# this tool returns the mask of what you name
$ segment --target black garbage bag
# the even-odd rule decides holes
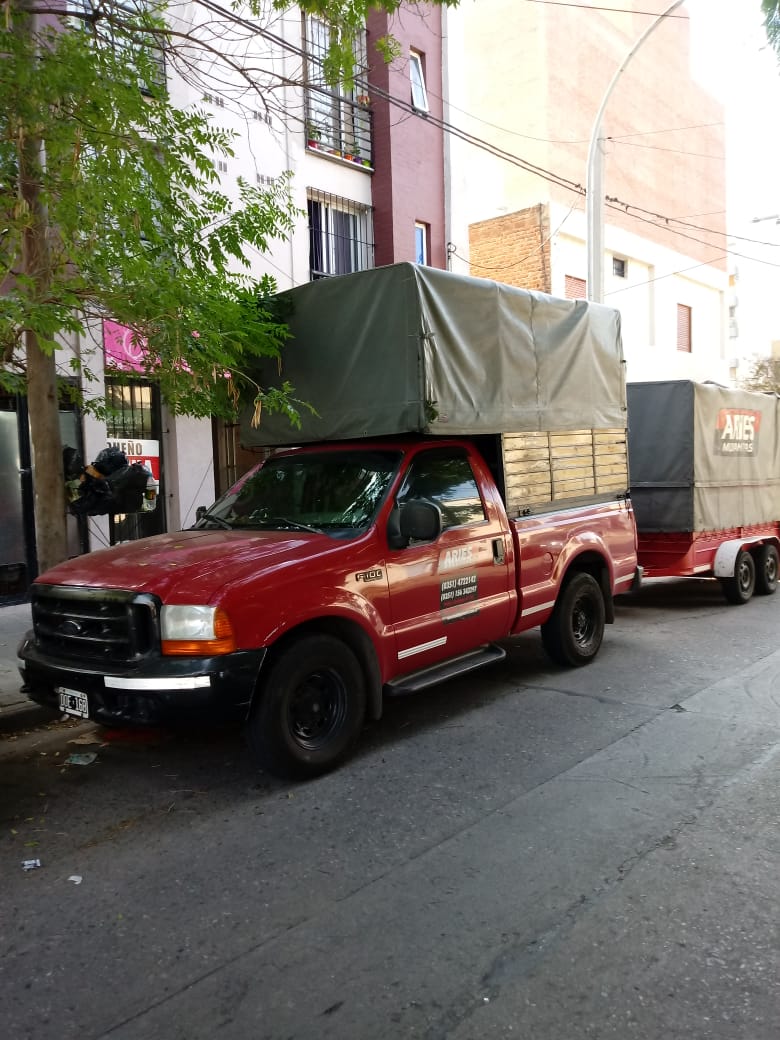
[[[78,487],[80,493],[69,505],[69,511],[76,516],[85,515],[92,516],[142,511],[145,492],[151,473],[142,463],[128,464],[126,454],[116,447],[107,447],[98,454],[92,464],[86,467]]]
[[[127,458],[124,452],[116,446],[108,446],[100,451],[92,463],[93,468],[99,471],[103,476],[107,477],[128,466]]]
[[[151,472],[140,462],[136,462],[113,471],[107,478],[112,500],[111,513],[129,513],[141,511],[148,479],[152,476]]]
[[[95,477],[86,471],[79,486],[79,496],[70,502],[68,507],[71,514],[77,516],[86,515],[90,516],[105,515],[113,511],[111,505],[112,497],[110,487],[107,481],[103,478]]]

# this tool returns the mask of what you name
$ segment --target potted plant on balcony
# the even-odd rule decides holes
[[[308,122],[306,127],[307,141],[307,147],[310,148],[317,149],[320,147],[321,133],[318,127],[313,122]]]

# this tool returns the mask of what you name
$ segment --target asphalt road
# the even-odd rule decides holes
[[[238,731],[150,735],[148,739],[98,742],[91,724],[63,723],[6,739],[0,747],[0,870],[0,1021],[9,1040],[113,1037],[119,1040],[353,1040],[388,1038],[451,1040],[619,1038],[777,1040],[780,1005],[780,838],[777,793],[780,770],[780,595],[727,607],[714,583],[679,582],[648,585],[637,598],[622,600],[597,661],[583,670],[551,668],[533,632],[513,642],[507,661],[413,698],[389,701],[384,719],[368,728],[354,758],[336,773],[304,785],[284,784],[254,770]],[[71,755],[97,755],[90,765],[67,761]]]

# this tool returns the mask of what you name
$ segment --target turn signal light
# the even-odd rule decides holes
[[[236,640],[232,625],[226,612],[221,608],[217,608],[214,612],[211,637],[194,639],[163,639],[161,643],[162,654],[168,656],[207,656],[227,654],[236,651]]]

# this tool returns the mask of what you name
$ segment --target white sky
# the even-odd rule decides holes
[[[780,60],[768,45],[763,28],[759,0],[688,0],[683,10],[688,10],[691,17],[692,59],[696,76],[726,105],[728,174],[729,180],[729,215],[738,223],[780,212]]]

